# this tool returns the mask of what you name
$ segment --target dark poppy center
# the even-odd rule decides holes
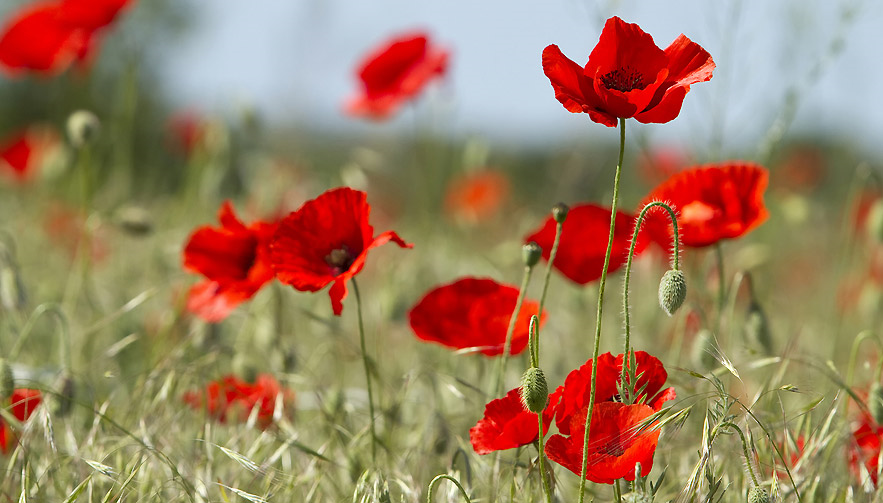
[[[611,89],[623,92],[627,92],[636,89],[643,89],[647,86],[643,81],[643,74],[627,66],[609,72],[601,77],[601,82],[607,89]]]
[[[355,258],[351,253],[349,249],[346,245],[341,246],[343,247],[332,250],[329,254],[325,256],[325,262],[332,268],[334,277],[335,276],[339,275],[350,268]]]
[[[621,457],[625,452],[624,445],[619,441],[612,441],[604,446],[601,450],[602,453],[611,456],[617,457]]]

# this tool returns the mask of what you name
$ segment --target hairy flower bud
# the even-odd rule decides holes
[[[758,486],[754,486],[749,493],[748,503],[770,503],[770,497],[768,493],[762,488]]]
[[[554,220],[559,224],[563,224],[566,219],[567,215],[569,211],[569,207],[563,203],[558,203],[552,207],[552,215]]]
[[[0,401],[5,402],[11,397],[15,387],[15,382],[13,373],[8,361],[4,358],[0,358]]]
[[[883,423],[883,386],[878,382],[874,382],[870,388],[868,396],[868,408],[874,420],[878,425]]]
[[[523,246],[522,250],[523,254],[523,261],[527,267],[532,267],[537,264],[542,256],[542,250],[540,246],[535,242],[531,241]]]
[[[546,405],[548,398],[548,386],[543,371],[536,367],[530,367],[523,374],[521,380],[520,394],[522,403],[527,410],[536,413],[542,412]]]
[[[768,319],[765,312],[756,301],[752,301],[749,307],[748,314],[745,323],[745,334],[749,341],[757,342],[768,355],[773,353],[772,337]]]
[[[660,282],[658,293],[659,304],[670,317],[678,310],[685,300],[687,291],[685,276],[683,272],[679,270],[668,270],[663,276]]]
[[[69,116],[66,124],[68,136],[71,144],[76,148],[80,148],[94,141],[98,134],[100,126],[100,121],[92,112],[85,110],[77,110]]]

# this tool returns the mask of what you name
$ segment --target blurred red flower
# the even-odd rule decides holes
[[[166,128],[168,136],[168,144],[170,148],[181,153],[186,157],[190,156],[204,139],[208,125],[207,120],[197,112],[189,110],[185,110],[173,114],[168,120],[166,124]]]
[[[435,288],[425,295],[409,312],[410,325],[418,338],[458,349],[472,349],[488,356],[502,355],[509,322],[517,301],[519,291],[517,287],[501,284],[491,279],[463,278],[452,283]],[[510,354],[518,354],[526,348],[528,342],[530,317],[538,312],[538,302],[525,300],[518,315],[512,337]],[[540,318],[541,326],[546,317],[545,311]]]
[[[666,123],[676,118],[691,84],[710,80],[715,66],[711,56],[701,47],[682,34],[673,41],[664,51],[655,45],[652,38],[636,24],[626,23],[616,16],[607,20],[598,43],[591,53],[585,68],[567,58],[556,45],[546,46],[542,56],[543,71],[550,80],[557,99],[572,113],[588,113],[592,121],[611,127],[617,126],[617,119],[633,117],[641,123]]]
[[[209,322],[218,322],[227,317],[236,306],[254,296],[274,275],[269,259],[269,244],[278,224],[257,221],[247,226],[237,218],[230,202],[225,201],[219,211],[218,218],[221,224],[221,228],[205,226],[193,231],[183,251],[184,268],[204,276],[206,280],[193,286],[188,295],[187,309]]]
[[[596,483],[612,484],[617,479],[634,480],[636,463],[641,463],[641,475],[650,474],[660,431],[651,427],[640,427],[641,423],[655,412],[652,408],[643,404],[626,405],[620,402],[601,402],[595,404],[592,415],[588,455],[586,459],[586,479]],[[577,475],[581,475],[586,416],[588,412],[587,405],[570,417],[570,436],[554,435],[546,442],[545,452],[549,459],[565,467]]]
[[[478,172],[467,174],[454,178],[449,184],[445,197],[445,209],[447,213],[459,219],[474,223],[490,217],[497,213],[508,196],[510,189],[510,182],[503,173],[491,170],[486,170]]]
[[[768,170],[754,163],[732,161],[725,163],[700,166],[680,173],[670,178],[649,193],[642,205],[654,201],[668,202],[678,214],[679,235],[684,246],[701,247],[712,245],[723,239],[738,238],[762,224],[768,218],[768,212],[762,199],[768,182]],[[645,225],[655,240],[665,248],[671,247],[671,224],[666,212],[654,208],[647,214]]]
[[[26,421],[33,413],[42,400],[40,391],[32,389],[22,389],[14,389],[10,398],[11,412],[16,419],[22,422]],[[12,448],[14,443],[17,441],[14,433],[8,424],[7,425],[0,416],[0,449],[4,453],[8,453]]]
[[[590,358],[585,364],[573,371],[566,377],[564,385],[551,394],[549,408],[554,411],[557,427],[562,434],[570,434],[571,417],[588,405],[591,391],[592,361]],[[674,388],[662,388],[668,376],[661,361],[644,351],[635,351],[636,368],[635,373],[638,377],[637,384],[634,388],[642,391],[636,399],[636,403],[646,404],[656,411],[660,410],[664,403],[676,397]],[[620,395],[617,387],[621,378],[623,355],[614,356],[610,353],[600,354],[598,360],[598,374],[595,403],[614,401]]]
[[[80,208],[74,208],[55,202],[47,209],[44,221],[44,230],[47,236],[55,246],[65,249],[72,258],[81,253],[88,253],[89,257],[94,264],[100,263],[110,255],[110,249],[104,227],[95,224],[96,219],[88,220],[86,215]],[[88,251],[84,248],[88,246]]]
[[[40,168],[47,157],[56,149],[60,148],[60,138],[54,130],[41,126],[31,126],[15,133],[0,141],[0,170],[5,171],[17,182],[24,182],[39,176]]]
[[[359,94],[349,100],[346,105],[346,112],[351,115],[365,117],[376,120],[386,119],[394,113],[402,103],[415,97],[430,80],[445,73],[449,54],[447,50],[431,46],[425,33],[416,32],[400,35],[390,40],[367,55],[359,65],[358,71],[361,87]]]
[[[503,398],[493,400],[486,405],[484,416],[469,432],[472,445],[476,453],[481,455],[500,450],[515,448],[535,442],[539,436],[538,420],[537,415],[524,408],[520,396],[520,387],[509,391]],[[544,438],[547,433],[551,422],[551,415],[544,413],[543,422]]]
[[[609,233],[611,214],[610,209],[593,204],[581,204],[571,208],[564,223],[554,267],[571,280],[579,284],[583,285],[600,278],[603,267]],[[607,273],[614,272],[626,262],[634,227],[634,216],[618,211],[616,217],[613,246]],[[556,225],[555,220],[550,215],[544,223],[542,227],[526,237],[525,242],[535,241],[542,249],[543,258],[548,261],[554,240]],[[636,255],[643,251],[646,245],[646,240],[641,232],[636,248]]]
[[[640,154],[638,161],[638,171],[644,180],[653,183],[658,183],[676,174],[690,165],[691,165],[689,153],[679,147],[671,146],[664,146],[666,147],[653,148]]]
[[[97,49],[97,39],[101,29],[109,25],[123,8],[133,0],[55,0],[36,2],[25,6],[11,15],[0,32],[0,65],[9,75],[17,75],[26,71],[33,71],[48,77],[64,71],[74,62],[86,63]]]
[[[257,408],[257,423],[263,430],[272,424],[277,402],[277,397],[281,397],[282,407],[290,406],[294,399],[294,393],[290,390],[281,387],[277,380],[268,374],[259,374],[253,384],[244,381],[231,374],[209,383],[203,391],[190,391],[185,393],[181,399],[195,409],[205,409],[211,417],[224,424],[227,420],[246,421],[254,409]]]
[[[863,477],[863,471],[867,472],[875,489],[878,482],[879,461],[881,453],[881,437],[883,437],[883,426],[877,424],[869,414],[863,413],[857,428],[853,430],[851,441],[847,449],[847,459],[850,469],[860,482]]]
[[[391,241],[403,248],[410,248],[414,245],[405,242],[393,231],[387,231],[375,236],[373,227],[369,223],[370,207],[365,193],[345,186],[327,191],[315,199],[308,201],[281,221],[270,245],[272,266],[278,279],[300,291],[316,292],[332,283],[329,293],[334,314],[341,315],[343,307],[342,302],[347,294],[346,282],[362,270],[369,250]]]

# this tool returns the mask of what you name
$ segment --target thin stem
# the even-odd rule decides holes
[[[718,429],[724,427],[731,427],[737,432],[741,440],[748,470],[754,486],[758,486],[759,484],[758,480],[754,472],[752,460],[749,453],[748,444],[745,436],[741,429],[735,424],[731,422],[723,422],[716,426],[713,432],[712,439],[717,436],[716,435]]]
[[[599,282],[599,293],[598,298],[596,328],[593,351],[591,388],[586,420],[579,490],[579,503],[584,503],[588,452],[591,421],[596,394],[597,368],[601,334],[604,294],[606,283],[607,270],[609,265],[615,231],[616,216],[621,169],[624,155],[625,137],[625,119],[620,117],[620,146],[619,157],[615,172],[613,192],[613,199],[611,207],[611,217],[607,248]]]
[[[537,413],[538,419],[538,451],[539,449],[538,458],[538,463],[541,476],[541,479],[547,503],[552,503],[552,498],[551,489],[544,466],[544,459],[545,455],[544,450],[544,438],[542,411]]]
[[[522,282],[514,310],[510,317],[509,325],[508,326],[502,355],[499,365],[494,388],[494,396],[499,396],[502,392],[502,386],[503,378],[511,349],[512,338],[517,320],[519,314],[525,297],[531,274],[532,267],[525,266]]]
[[[719,334],[722,321],[726,292],[725,282],[724,263],[722,246],[719,240],[715,245],[715,250],[718,272],[718,296],[717,301],[718,307],[717,328]]]
[[[864,330],[855,337],[852,345],[847,372],[846,383],[851,386],[853,383],[855,364],[857,357],[859,348],[864,341],[870,340],[876,344],[880,350],[883,350],[883,345],[872,330]]]
[[[677,219],[675,212],[670,206],[662,202],[657,201],[648,204],[643,208],[636,221],[625,269],[624,278],[623,299],[624,313],[625,335],[623,355],[623,363],[621,377],[621,381],[625,386],[627,370],[626,362],[629,362],[630,346],[630,318],[629,289],[631,268],[636,246],[637,238],[647,212],[652,208],[657,207],[661,207],[667,210],[672,224],[673,234],[673,255],[672,266],[673,270],[678,270],[679,266],[679,239]],[[635,383],[629,383],[631,386]]]
[[[551,251],[547,263],[547,267],[545,272],[542,293],[540,298],[537,316],[541,318],[543,311],[544,305],[550,282],[552,268],[556,257],[560,242],[560,238],[563,230],[563,222],[556,223],[556,230]],[[539,353],[539,338],[537,338],[536,346],[537,358]]]
[[[375,415],[373,401],[373,394],[370,367],[366,349],[365,334],[362,312],[362,307],[360,295],[356,280],[352,277],[353,290],[357,306],[358,323],[360,339],[360,344],[364,365],[369,405],[369,411],[371,431],[371,444],[372,462],[376,467],[376,444],[377,440],[375,422]]]
[[[435,485],[443,479],[451,481],[460,491],[467,503],[472,503],[467,493],[463,487],[458,480],[451,476],[446,474],[441,474],[433,478],[428,487],[427,494],[427,503],[432,503],[432,498]]]
[[[615,498],[618,503],[621,503],[622,499],[622,496],[620,484],[620,479],[616,479],[613,488]]]

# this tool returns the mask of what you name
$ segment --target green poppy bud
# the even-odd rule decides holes
[[[542,256],[542,250],[540,246],[535,242],[531,241],[523,246],[523,261],[527,267],[532,267],[537,264]]]
[[[868,399],[868,408],[874,420],[878,425],[883,423],[883,386],[878,382],[874,382],[869,390]]]
[[[536,413],[542,412],[546,405],[548,398],[548,386],[544,374],[541,369],[534,367],[529,367],[522,376],[521,381],[520,394],[522,403],[527,410]]]
[[[762,488],[758,486],[754,486],[749,493],[748,503],[770,503],[770,497],[768,493]]]
[[[94,141],[98,134],[100,127],[100,121],[92,112],[85,110],[79,110],[72,113],[68,118],[66,126],[69,139],[71,144],[76,148],[80,148]]]
[[[768,319],[766,313],[756,301],[752,301],[749,307],[748,314],[745,323],[745,334],[748,340],[757,343],[768,354],[772,354],[773,350],[772,337]]]
[[[0,401],[6,403],[11,396],[15,388],[15,382],[13,373],[9,362],[4,358],[0,358]]]
[[[552,211],[553,219],[559,224],[563,224],[566,219],[567,215],[569,211],[569,207],[563,203],[558,203],[552,207]]]
[[[683,272],[679,270],[668,270],[663,276],[660,282],[658,293],[659,304],[670,317],[678,310],[685,300],[687,291],[685,276]]]

